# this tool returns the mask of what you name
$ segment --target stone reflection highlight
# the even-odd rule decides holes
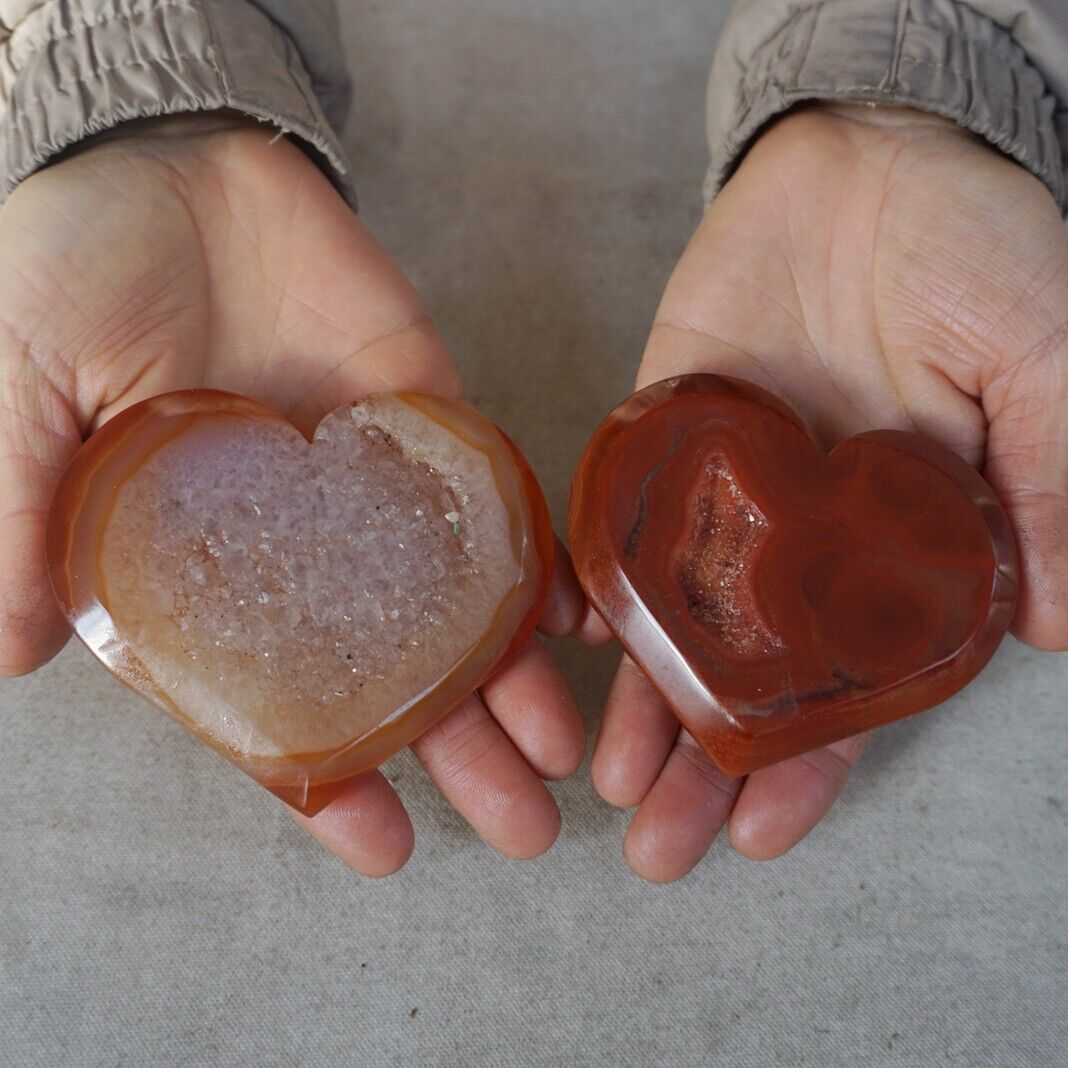
[[[569,524],[575,566],[589,598],[689,731],[727,773],[738,775],[931,707],[966,685],[989,659],[1011,622],[1019,586],[1016,547],[1006,515],[981,476],[954,453],[917,435],[885,430],[857,435],[826,454],[794,412],[768,392],[740,380],[714,375],[688,375],[654,384],[627,399],[597,429],[575,474]]]
[[[212,391],[189,391],[149,400],[122,413],[89,440],[64,476],[49,523],[49,558],[57,595],[78,634],[113,672],[302,812],[316,812],[355,776],[376,766],[421,733],[478,686],[528,637],[544,603],[552,567],[553,537],[542,494],[528,466],[505,436],[466,404],[415,394],[379,394],[337,410],[322,420],[310,445],[283,417],[244,398]]]

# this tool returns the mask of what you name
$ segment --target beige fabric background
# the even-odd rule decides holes
[[[1068,660],[1035,653],[1009,642],[977,683],[939,711],[881,732],[830,819],[787,859],[764,867],[741,862],[720,842],[699,870],[672,888],[647,887],[629,874],[618,852],[626,818],[598,801],[584,772],[557,790],[565,817],[562,839],[546,857],[524,866],[497,859],[443,804],[407,755],[388,769],[413,811],[419,847],[406,871],[383,884],[359,880],[295,829],[279,804],[108,678],[74,646],[36,677],[0,685],[0,1065],[817,1065],[1055,1066],[1067,1063]],[[414,277],[455,349],[473,398],[512,431],[531,457],[562,520],[570,471],[598,418],[627,392],[659,292],[700,211],[704,77],[726,4],[712,0],[592,0],[572,1],[374,0],[343,3],[357,91],[350,146],[366,219]],[[592,723],[615,662],[614,652],[583,653],[561,650]]]

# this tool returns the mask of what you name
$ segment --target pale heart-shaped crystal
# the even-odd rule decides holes
[[[87,441],[63,477],[50,518],[48,544],[53,585],[75,631],[108,668],[293,806],[308,813],[319,810],[351,778],[374,767],[416,737],[487,679],[528,638],[544,603],[552,568],[553,536],[542,494],[525,460],[495,426],[464,403],[413,393],[377,394],[327,415],[310,444],[282,416],[248,399],[213,391],[190,391],[153,398],[124,411]]]

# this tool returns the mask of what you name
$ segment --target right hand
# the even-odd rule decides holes
[[[310,160],[288,140],[272,141],[272,129],[238,118],[195,116],[130,124],[22,182],[0,211],[0,675],[30,672],[59,651],[70,633],[52,595],[44,552],[44,527],[57,480],[84,438],[132,403],[171,390],[206,387],[244,393],[278,410],[307,431],[330,409],[376,390],[416,389],[452,397],[462,393],[458,372],[413,288]],[[535,639],[495,677],[412,745],[434,783],[486,841],[508,857],[531,857],[549,848],[559,830],[560,814],[542,780],[567,776],[584,756],[584,730],[569,690],[547,651]],[[403,866],[413,847],[412,824],[392,787],[378,771],[363,776],[318,816],[300,822],[355,869],[369,875],[386,875]],[[557,636],[578,628],[586,607],[565,557],[540,629]]]

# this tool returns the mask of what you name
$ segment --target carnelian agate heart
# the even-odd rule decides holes
[[[524,458],[494,425],[464,403],[414,393],[377,394],[325,416],[309,444],[284,417],[248,399],[216,391],[188,391],[152,398],[121,413],[88,440],[63,476],[48,523],[48,554],[55,592],[76,633],[110,670],[283,799],[306,814],[320,810],[352,778],[384,761],[469,695],[528,638],[544,604],[552,569],[554,538],[542,493]]]
[[[688,375],[653,384],[622,403],[596,431],[577,470],[571,499],[570,535],[577,572],[590,599],[693,736],[724,771],[735,776],[925,709],[949,697],[977,674],[1002,639],[1015,609],[1018,567],[1014,542],[1006,516],[983,478],[955,454],[919,436],[890,430],[860,434],[825,453],[793,411],[769,393],[746,382],[714,375]]]

